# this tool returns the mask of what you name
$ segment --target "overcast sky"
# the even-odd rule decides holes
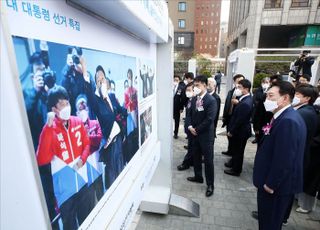
[[[222,0],[221,11],[221,22],[228,22],[229,16],[229,10],[230,4],[230,0]]]

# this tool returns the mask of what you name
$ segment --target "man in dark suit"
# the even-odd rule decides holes
[[[184,129],[185,127],[185,132],[187,135],[188,143],[187,148],[187,152],[182,163],[176,168],[180,171],[182,171],[187,169],[191,166],[193,166],[192,146],[192,135],[188,129],[187,125],[190,123],[190,117],[191,105],[192,97],[194,96],[193,89],[193,82],[191,82],[186,85],[185,93],[187,98],[188,98],[188,102],[186,108],[186,115]]]
[[[183,92],[185,89],[185,85],[181,80],[180,76],[176,75],[174,77],[174,82],[173,87],[174,85],[173,92],[174,96],[173,101],[173,109],[174,127],[174,138],[177,139],[178,137],[178,132],[180,120],[180,114],[182,113],[184,106],[184,102],[183,97],[184,93]]]
[[[219,117],[220,111],[221,100],[219,96],[216,92],[216,88],[217,84],[214,78],[208,78],[208,93],[212,96],[213,96],[217,103],[217,114],[214,120],[215,134],[215,139],[216,137],[216,130]]]
[[[299,207],[295,211],[302,213],[307,213],[311,211],[315,203],[315,196],[309,196],[307,193],[309,188],[313,186],[313,180],[314,176],[313,172],[309,171],[313,162],[310,161],[311,157],[310,152],[310,148],[313,138],[316,134],[317,124],[318,120],[317,113],[313,105],[315,101],[319,94],[317,89],[311,85],[305,84],[300,84],[296,87],[295,96],[292,103],[292,105],[296,111],[300,114],[304,121],[306,125],[307,135],[305,146],[304,157],[304,175],[303,180],[304,184],[303,189],[303,193],[298,194],[298,203]],[[284,222],[286,222],[289,218],[293,203],[293,198],[289,207],[288,207]]]
[[[251,131],[250,116],[251,118],[253,104],[252,103],[252,98],[250,94],[251,84],[250,80],[244,79],[239,82],[236,90],[241,92],[236,94],[241,95],[240,99],[239,97],[239,102],[234,110],[234,111],[229,124],[229,130],[227,134],[229,138],[230,142],[230,150],[232,154],[232,158],[229,162],[225,163],[226,168],[227,167],[231,169],[224,170],[224,173],[234,176],[239,176],[242,171],[243,160],[245,147],[248,139],[251,135]]]
[[[126,120],[127,110],[120,105],[113,93],[108,93],[108,83],[110,80],[106,78],[103,67],[99,65],[96,69],[95,79],[96,83],[96,91],[94,91],[90,83],[90,78],[84,74],[84,78],[86,82],[85,87],[85,92],[89,103],[97,117],[100,125],[103,137],[101,141],[99,153],[100,153],[99,161],[103,162],[106,165],[105,170],[105,188],[108,189],[120,173],[124,167],[123,148],[122,144],[126,128],[122,126],[123,121]],[[121,116],[122,120],[118,120]]]
[[[260,144],[259,143],[263,135],[262,132],[262,127],[268,123],[271,119],[273,115],[271,112],[266,112],[266,111],[263,104],[265,100],[267,91],[270,86],[270,77],[266,77],[261,80],[261,84],[255,91],[253,97],[253,108],[252,117],[253,129],[255,134],[255,138],[252,142],[253,144],[256,143]]]
[[[221,70],[218,70],[216,76],[215,74],[214,78],[216,82],[216,86],[218,90],[218,94],[220,94],[220,88],[222,75],[220,71]]]
[[[237,104],[238,102],[237,97],[234,93],[236,86],[240,80],[242,80],[246,78],[241,74],[236,74],[233,78],[234,83],[234,87],[228,92],[225,102],[222,121],[223,122],[222,127],[227,127],[227,133],[228,131],[228,125],[230,121],[234,108]],[[227,151],[223,151],[222,154],[226,155],[231,156],[230,148],[229,137],[228,138],[228,147]]]
[[[192,135],[192,149],[194,169],[195,177],[189,177],[186,179],[192,182],[203,183],[202,170],[202,153],[204,157],[205,173],[207,185],[206,196],[208,197],[213,194],[214,186],[214,176],[213,153],[214,131],[214,119],[216,115],[217,111],[217,106],[216,102],[212,96],[207,93],[207,76],[196,76],[194,83],[194,92],[196,96],[192,99],[191,104],[190,119],[187,120],[188,124],[187,125],[188,129]]]
[[[259,227],[260,230],[281,229],[286,210],[289,205],[293,195],[302,191],[303,183],[303,160],[306,137],[306,127],[302,118],[291,106],[295,91],[291,83],[287,82],[279,82],[271,86],[267,93],[267,97],[264,103],[266,110],[273,112],[274,116],[269,125],[264,128],[264,136],[257,151],[254,164],[253,177],[253,183],[258,189],[257,195]]]

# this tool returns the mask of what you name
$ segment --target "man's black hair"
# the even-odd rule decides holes
[[[248,89],[249,93],[251,88],[251,83],[248,79],[244,79],[240,81],[239,82],[238,84],[242,85],[244,89],[245,88]]]
[[[235,74],[237,75],[233,76],[233,79],[234,83],[237,79],[241,78],[245,79],[244,75],[240,74]]]
[[[129,72],[131,76],[131,78],[133,78],[133,74],[132,69],[129,68],[127,72],[127,76]]]
[[[57,85],[56,85],[48,91],[48,94],[47,105],[48,108],[51,112],[51,108],[56,106],[60,99],[61,100],[68,100],[69,102],[69,96],[65,88],[61,86]]]
[[[31,57],[29,59],[29,63],[32,64],[41,64],[43,63],[43,59],[41,53],[42,52],[36,52],[34,53],[33,53]]]
[[[193,82],[191,82],[187,84],[186,87],[186,88],[191,87],[193,87]]]
[[[188,72],[184,74],[185,79],[192,79],[193,80],[194,78],[194,74],[192,72]]]
[[[301,94],[305,97],[310,97],[308,104],[313,105],[313,104],[317,98],[319,94],[319,92],[317,88],[309,84],[299,84],[296,88],[296,92],[300,93]]]
[[[220,69],[219,71],[218,69],[217,73],[221,73]]]
[[[311,76],[307,74],[304,74],[300,76],[300,78],[302,77],[305,78],[309,83],[311,79]]]
[[[174,75],[173,79],[174,78],[178,78],[179,80],[180,81],[181,81],[181,77],[178,75]]]
[[[272,75],[270,78],[271,83],[273,84],[274,81],[278,82],[283,81],[282,76],[278,74],[274,74],[276,75]]]
[[[196,82],[200,82],[205,84],[208,85],[208,80],[206,76],[202,75],[198,75],[194,80]]]
[[[294,97],[295,93],[295,89],[293,85],[290,83],[286,81],[279,81],[274,83],[273,83],[271,87],[278,87],[279,89],[279,93],[281,96],[288,95],[289,95],[290,100],[292,101]]]

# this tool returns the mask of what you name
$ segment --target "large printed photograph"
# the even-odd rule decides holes
[[[77,229],[93,209],[134,155],[139,148],[138,96],[140,93],[138,84],[137,63],[136,58],[100,51],[35,39],[13,36],[13,40],[25,105],[34,148],[51,223],[53,229]],[[151,93],[150,86],[146,92]]]

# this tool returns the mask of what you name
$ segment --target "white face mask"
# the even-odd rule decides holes
[[[264,106],[266,110],[267,111],[271,112],[278,108],[278,106],[277,101],[273,101],[266,99],[264,103]]]
[[[264,83],[263,85],[262,83],[262,88],[265,90],[269,88],[270,85],[268,83]]]
[[[69,120],[71,113],[71,108],[69,104],[68,106],[64,107],[60,112],[59,110],[59,115],[60,119],[65,120]]]
[[[178,84],[178,82],[173,82],[174,87],[176,87]]]
[[[193,92],[187,91],[186,92],[186,97],[189,98],[193,97]]]
[[[296,106],[296,105],[300,104],[300,98],[295,96],[293,99],[292,104],[291,102],[292,106]]]
[[[86,110],[82,110],[78,113],[78,117],[81,118],[82,122],[86,122],[88,118],[88,111]]]
[[[107,88],[107,84],[106,83],[102,83],[101,86],[100,90],[101,88],[101,93],[104,98],[107,96],[108,92]]]
[[[199,95],[201,93],[201,89],[197,87],[193,87],[195,88],[193,90],[195,95]]]
[[[187,85],[188,83],[188,81],[186,80],[184,80],[184,84]]]
[[[236,88],[234,92],[234,95],[237,97],[241,96],[242,94],[241,90],[237,88]]]

